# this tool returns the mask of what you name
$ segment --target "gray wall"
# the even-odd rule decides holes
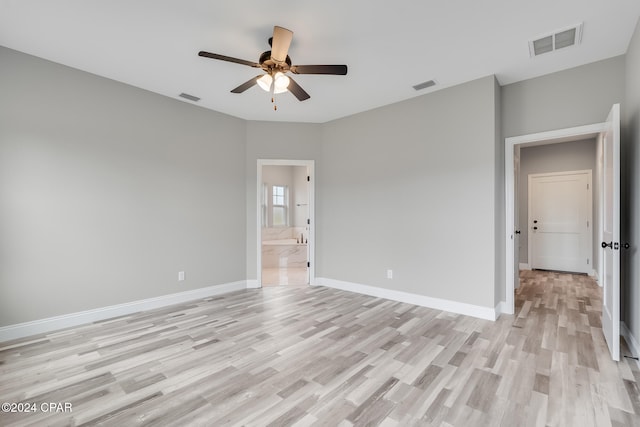
[[[631,250],[622,252],[622,278],[623,283],[621,308],[623,312],[623,319],[636,341],[640,343],[640,254],[638,250],[640,244],[640,106],[640,20],[627,51],[626,60],[626,98],[622,107],[623,129],[623,148],[622,164],[623,172],[623,197],[622,204],[623,208],[622,241],[631,243]]]
[[[602,122],[605,120],[612,105],[623,102],[625,91],[625,56],[620,56],[508,85],[502,86],[502,133],[504,138],[509,137]]]
[[[54,316],[245,279],[245,154],[243,121],[0,47],[0,294],[0,326]],[[177,282],[177,271],[186,271],[186,282]]]
[[[494,77],[490,76],[423,96],[328,123],[323,126],[322,153],[318,169],[319,178],[317,227],[319,251],[323,255],[316,270],[318,276],[473,304],[493,308],[496,277],[496,174],[500,169],[496,164],[496,90]],[[385,279],[387,268],[394,269],[394,279]]]
[[[246,140],[245,175],[246,211],[246,278],[254,281],[257,277],[257,236],[256,232],[257,220],[257,159],[316,160],[316,168],[319,156],[321,141],[321,124],[270,122],[252,121],[246,123]],[[316,252],[316,259],[322,255]]]
[[[604,121],[611,104],[625,100],[626,168],[633,179],[626,198],[632,218],[640,215],[640,202],[630,190],[640,182],[640,159],[638,155],[640,92],[636,76],[640,74],[640,42],[636,31],[627,59],[618,57],[499,88],[491,76],[325,124],[247,122],[5,49],[0,47],[0,236],[0,326],[238,280],[256,278],[256,171],[257,159],[316,160],[316,275],[489,307],[504,299],[504,226],[503,137]],[[637,290],[628,286],[624,317],[639,339],[640,328]],[[626,282],[637,283],[640,272],[634,249]],[[627,228],[632,243],[640,241],[638,226],[629,219]],[[187,272],[187,282],[176,282],[179,269]],[[394,269],[394,280],[385,279],[386,268]]]
[[[291,201],[292,217],[292,225],[296,227],[307,227],[307,219],[309,219],[309,185],[307,179],[308,174],[306,166],[293,166],[293,181],[294,185],[293,192],[293,197]]]
[[[521,232],[519,240],[520,263],[528,263],[528,175],[540,173],[586,170],[592,170],[592,179],[594,183],[597,179],[596,172],[596,139],[588,140],[521,148],[520,172],[518,193],[519,213],[519,228]],[[595,224],[597,218],[598,194],[593,185],[593,208],[592,217]],[[596,259],[599,247],[594,234],[593,239],[594,252],[591,256],[594,263]]]
[[[284,185],[288,187],[289,195],[288,201],[289,227],[306,227],[306,221],[308,217],[308,209],[306,205],[308,204],[307,175],[307,168],[304,166],[281,166],[269,165],[263,167],[262,174],[262,181],[269,185],[267,205],[269,210],[273,207],[273,202],[271,186],[276,185]],[[271,223],[271,214],[269,211],[268,217]],[[305,204],[305,206],[297,206],[297,204]]]

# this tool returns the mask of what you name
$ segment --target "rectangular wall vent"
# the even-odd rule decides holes
[[[533,57],[560,49],[579,44],[581,41],[583,24],[581,23],[571,27],[561,29],[548,34],[542,35],[534,40],[530,40],[529,43],[530,56]]]
[[[194,102],[198,102],[201,98],[189,94],[183,93],[182,92],[179,96],[186,99]]]
[[[435,85],[437,83],[433,80],[430,80],[413,86],[413,87],[416,91],[424,89]]]

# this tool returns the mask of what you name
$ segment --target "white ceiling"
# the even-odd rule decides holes
[[[271,0],[267,1],[157,0],[0,0],[0,45],[174,98],[183,92],[203,98],[197,105],[245,119],[279,121],[324,122],[406,99],[495,73],[502,85],[624,54],[640,14],[639,0],[421,0],[351,0],[333,1]],[[299,75],[294,78],[312,97],[301,103],[288,93],[277,96],[278,111],[273,111],[269,94],[255,86],[242,94],[231,94],[230,90],[259,73],[255,68],[198,57],[198,51],[203,50],[257,62],[260,53],[269,49],[267,42],[276,24],[295,32],[289,53],[294,64],[348,64],[348,76]],[[581,22],[585,23],[581,44],[533,58],[529,57],[528,40]],[[432,79],[438,81],[435,87],[416,92],[411,86]]]

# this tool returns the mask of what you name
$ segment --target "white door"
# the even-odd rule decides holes
[[[603,332],[613,360],[619,361],[620,319],[620,185],[620,109],[619,104],[614,104],[606,121],[607,126],[602,136],[604,141],[603,190],[604,211],[603,216],[603,239],[602,246],[604,251],[603,274],[603,295],[602,324]]]
[[[530,264],[533,269],[540,269],[584,273],[592,273],[592,200],[591,171],[578,171],[547,174],[529,174],[529,227],[528,231],[530,255]]]
[[[519,203],[520,193],[519,189],[520,161],[520,146],[516,146],[514,150],[514,226],[513,240],[514,248],[514,257],[513,261],[514,265],[514,289],[518,289],[520,282],[519,278],[520,270],[520,253],[519,249],[521,232],[519,224]]]

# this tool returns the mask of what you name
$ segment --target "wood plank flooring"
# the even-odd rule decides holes
[[[0,402],[35,403],[34,413],[0,413],[1,426],[157,425],[162,426],[290,426],[629,426],[640,425],[640,373],[634,361],[611,362],[600,328],[601,293],[596,284],[587,276],[542,272],[522,272],[522,285],[516,294],[517,314],[493,322],[322,287],[276,287],[244,291],[0,344]],[[70,403],[72,412],[46,405],[41,403]]]

